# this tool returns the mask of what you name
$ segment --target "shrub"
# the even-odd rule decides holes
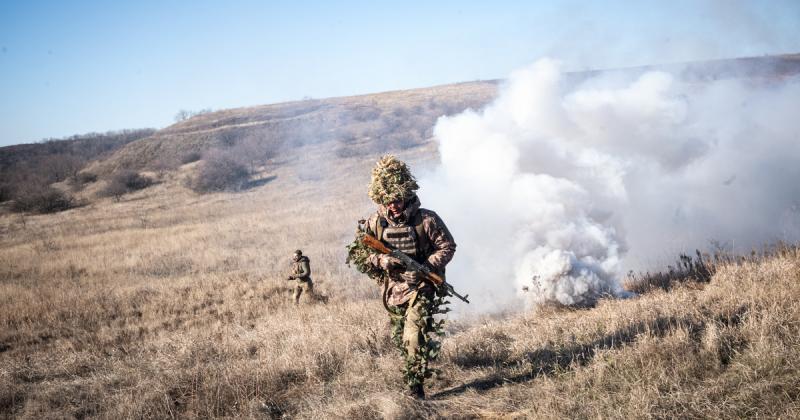
[[[7,183],[3,182],[5,183],[0,183],[0,202],[10,201],[13,197],[13,186],[9,183]]]
[[[238,130],[233,129],[224,129],[217,132],[216,136],[218,143],[224,147],[232,147],[237,144],[241,137],[242,137],[242,133]]]
[[[256,172],[258,166],[264,164],[278,154],[278,146],[266,135],[255,133],[251,133],[246,135],[231,149],[227,152],[230,157],[237,161],[248,165],[252,173]]]
[[[201,159],[202,157],[201,153],[197,151],[191,151],[181,157],[180,162],[181,160],[181,164],[186,164],[190,163],[195,162]]]
[[[673,286],[691,281],[701,283],[710,282],[711,278],[716,271],[717,266],[724,262],[731,263],[736,261],[734,257],[716,252],[713,258],[696,250],[696,258],[685,254],[681,253],[676,264],[668,266],[666,271],[639,273],[629,272],[625,284],[627,290],[637,293],[644,293],[655,289],[670,290]]]
[[[98,180],[98,176],[96,174],[88,172],[81,172],[69,177],[67,181],[70,186],[75,190],[81,190],[85,185],[96,182]]]
[[[177,169],[179,165],[178,161],[173,157],[163,156],[158,158],[150,164],[150,168],[156,172],[158,178],[163,178],[167,172]]]
[[[200,167],[197,173],[188,183],[189,188],[198,193],[206,193],[229,190],[235,191],[240,190],[246,186],[249,179],[250,173],[246,165],[228,154],[216,153],[207,158]]]
[[[102,196],[111,196],[118,200],[119,200],[121,196],[128,193],[146,188],[154,183],[150,178],[141,175],[134,171],[128,170],[124,170],[116,173],[108,184],[101,193]]]
[[[206,109],[202,109],[198,111],[184,110],[183,109],[178,111],[174,118],[175,122],[180,122],[191,118],[195,116],[201,115],[213,112],[211,109],[207,108]]]
[[[380,117],[381,113],[380,109],[368,106],[359,106],[350,110],[350,114],[355,121],[362,122],[371,121],[376,119]]]
[[[89,172],[81,172],[77,174],[75,178],[78,183],[83,184],[87,184],[96,182],[98,180],[98,176],[96,174]]]
[[[117,174],[113,179],[113,181],[126,187],[130,191],[140,190],[152,185],[152,180],[149,178],[141,175],[135,171],[125,170],[117,173]]]
[[[16,197],[12,206],[12,210],[19,212],[53,213],[66,210],[75,207],[76,203],[74,199],[62,191],[52,187],[36,187],[25,190],[19,193]]]

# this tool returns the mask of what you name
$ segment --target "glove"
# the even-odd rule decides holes
[[[424,277],[422,273],[415,271],[409,270],[405,270],[401,276],[410,287],[416,287],[422,282]]]
[[[295,278],[295,276],[291,275],[286,279],[290,280],[294,280]]]
[[[397,270],[403,266],[402,262],[398,259],[385,254],[371,254],[368,258],[369,262],[373,265],[387,271]]]

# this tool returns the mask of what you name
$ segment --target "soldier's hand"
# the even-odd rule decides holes
[[[418,286],[424,279],[424,275],[418,271],[407,270],[401,275],[406,281],[409,286],[414,287]]]
[[[296,278],[292,275],[291,275],[287,277],[287,280],[292,280]]]
[[[402,262],[398,259],[384,254],[372,254],[368,257],[368,261],[373,265],[387,271],[393,270],[397,270],[403,266]]]
[[[440,286],[442,287],[436,287],[435,290],[436,296],[441,297],[445,297],[449,296],[449,292],[445,286]]]
[[[391,256],[382,254],[381,264],[381,268],[388,271],[402,269],[404,265],[401,260]]]

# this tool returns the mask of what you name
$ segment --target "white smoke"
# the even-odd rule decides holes
[[[440,118],[434,130],[442,160],[436,171],[421,177],[423,206],[436,210],[448,224],[458,243],[456,258],[447,270],[453,284],[476,297],[471,309],[490,311],[518,306],[525,300],[534,303],[556,301],[569,305],[582,304],[602,294],[625,295],[619,282],[625,270],[648,268],[684,251],[707,248],[712,239],[742,250],[778,239],[796,241],[800,236],[798,213],[800,202],[800,120],[797,116],[800,103],[800,83],[797,78],[785,80],[689,82],[669,73],[653,71],[637,75],[607,74],[578,82],[563,75],[557,62],[545,58],[509,76],[496,101],[481,111],[469,110],[457,116]]]

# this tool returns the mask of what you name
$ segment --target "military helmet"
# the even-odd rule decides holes
[[[372,171],[371,181],[369,187],[369,196],[376,204],[386,205],[392,202],[400,200],[406,201],[415,195],[415,191],[419,189],[418,185],[408,166],[393,155],[384,155],[376,164]]]
[[[298,249],[294,251],[294,255],[302,255],[302,251],[299,249]]]

